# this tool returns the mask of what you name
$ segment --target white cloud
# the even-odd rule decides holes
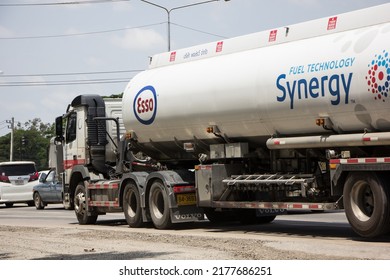
[[[13,32],[9,29],[5,27],[0,25],[0,36],[3,37],[10,37],[14,35],[14,32]]]
[[[69,27],[65,32],[66,35],[70,35],[83,33],[78,29],[73,27]]]
[[[134,9],[130,2],[118,2],[111,5],[113,6],[112,10],[115,12],[119,12],[124,13],[132,12]]]
[[[287,2],[291,2],[289,3],[299,6],[306,7],[311,6],[313,7],[318,6],[322,3],[318,0],[290,0]]]
[[[103,65],[103,60],[97,57],[91,57],[93,56],[86,58],[85,61],[87,64],[87,65],[92,66],[94,67]]]
[[[39,102],[36,102],[40,109],[36,111],[45,112],[35,116],[40,118],[43,122],[47,123],[54,123],[56,117],[60,116],[66,112],[67,105],[73,100],[75,96],[79,95],[81,93],[76,93],[71,91],[66,87],[59,90],[56,90],[50,93],[44,93],[40,95]],[[33,115],[29,118],[35,117]]]
[[[140,50],[151,49],[156,46],[160,46],[165,43],[165,39],[161,35],[155,31],[150,29],[145,29],[135,28],[126,31],[123,37],[116,36],[112,39],[113,44],[125,49],[136,50]]]

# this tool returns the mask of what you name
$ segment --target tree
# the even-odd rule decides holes
[[[104,98],[123,98],[123,94],[125,94],[123,92],[119,94],[113,94],[109,96],[101,96]]]
[[[48,167],[48,150],[51,136],[52,138],[55,133],[55,127],[54,123],[43,123],[38,117],[23,124],[19,122],[15,124],[14,137],[14,149],[13,160],[26,160],[35,162],[38,170],[47,169]],[[10,145],[11,133],[10,133],[0,138],[0,162],[5,161],[9,161],[10,157]]]

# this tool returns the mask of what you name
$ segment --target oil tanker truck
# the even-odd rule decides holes
[[[348,220],[354,231],[362,237],[372,237],[387,234],[390,230],[390,3],[369,8],[229,39],[158,54],[151,58],[149,68],[132,78],[120,99],[104,99],[98,95],[80,95],[71,102],[64,114],[56,119],[56,143],[62,147],[63,162],[61,169],[65,203],[74,208],[79,224],[95,223],[98,216],[110,212],[123,211],[129,227],[140,227],[151,221],[157,229],[168,229],[176,223],[198,221],[206,217],[212,222],[235,220],[247,223],[270,223],[279,215],[295,209],[322,211],[344,209]]]

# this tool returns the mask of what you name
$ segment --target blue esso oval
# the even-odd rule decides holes
[[[134,98],[133,107],[134,114],[138,121],[144,125],[148,125],[152,124],[155,118],[157,110],[157,96],[154,87],[149,85],[150,86],[146,86],[139,91]]]

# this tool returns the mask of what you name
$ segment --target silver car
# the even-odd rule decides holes
[[[44,209],[47,204],[51,204],[62,203],[63,201],[62,183],[58,179],[56,175],[56,169],[52,169],[46,174],[42,174],[39,184],[33,187],[33,194],[34,202],[36,209]]]

